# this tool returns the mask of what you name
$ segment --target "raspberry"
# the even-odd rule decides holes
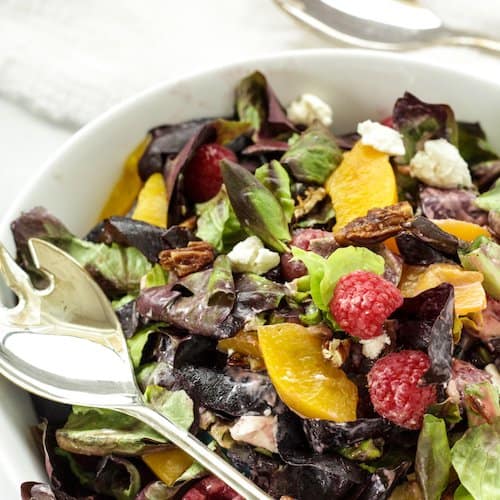
[[[376,412],[399,426],[409,429],[415,430],[421,427],[424,414],[428,406],[436,402],[436,389],[434,385],[420,386],[419,381],[430,365],[429,357],[421,351],[406,350],[392,353],[376,361],[368,375],[368,386],[371,401]]]
[[[198,482],[182,496],[182,500],[244,500],[243,497],[238,494],[217,477],[213,476],[208,476]]]
[[[349,334],[364,339],[371,339],[382,334],[382,327],[384,322],[394,310],[401,306],[403,302],[403,298],[398,288],[383,278],[373,273],[359,270],[344,276],[337,283],[333,297],[330,303],[330,310],[340,327]]]
[[[216,143],[209,143],[199,147],[191,160],[186,166],[184,170],[184,187],[185,193],[189,200],[195,203],[204,202],[215,196],[220,190],[223,181],[219,164],[222,159],[227,159],[233,161],[237,161],[236,155],[231,150]]]

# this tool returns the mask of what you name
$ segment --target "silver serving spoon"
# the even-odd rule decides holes
[[[274,0],[278,5],[288,13],[311,27],[329,36],[345,43],[366,48],[382,50],[406,50],[438,45],[454,45],[475,47],[500,52],[500,41],[484,37],[476,33],[454,30],[447,27],[442,23],[441,19],[428,9],[411,2],[392,0]]]
[[[23,389],[45,398],[63,403],[113,409],[136,418],[149,425],[226,483],[246,499],[257,500],[270,498],[252,482],[192,435],[146,404],[137,385],[121,327],[107,298],[85,269],[71,257],[50,243],[37,239],[30,239],[29,247],[36,266],[49,276],[50,284],[45,290],[34,290],[27,274],[17,265],[4,247],[0,244],[0,273],[6,284],[18,296],[18,304],[12,308],[5,308],[0,302],[0,373]]]

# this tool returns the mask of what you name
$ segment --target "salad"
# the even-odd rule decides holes
[[[44,279],[33,264],[26,242],[33,236],[50,241],[76,258],[103,288],[120,319],[138,382],[148,402],[213,448],[275,499],[494,499],[500,496],[500,243],[500,159],[489,144],[480,124],[457,121],[449,105],[425,103],[408,92],[396,100],[392,114],[380,122],[367,120],[345,135],[333,135],[330,129],[336,112],[317,96],[306,93],[284,108],[263,74],[254,71],[236,85],[234,116],[200,119],[154,127],[126,160],[121,176],[102,211],[100,221],[82,240],[40,206],[11,222],[19,262],[40,287]],[[130,417],[109,410],[61,405],[33,398],[42,423],[34,430],[44,456],[50,484],[27,482],[20,487],[24,499],[237,499],[241,497],[146,425]]]

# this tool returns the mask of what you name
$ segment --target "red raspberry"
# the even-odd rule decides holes
[[[370,272],[359,270],[344,276],[337,283],[333,297],[330,303],[330,311],[341,328],[351,335],[364,339],[370,339],[381,335],[383,324],[393,311],[402,305],[403,298],[398,288],[380,276]]]
[[[244,500],[243,497],[238,494],[217,477],[213,476],[208,476],[198,482],[182,496],[182,500]]]
[[[184,170],[184,188],[186,196],[194,203],[204,202],[215,196],[220,190],[223,180],[219,164],[222,159],[226,159],[237,162],[237,158],[233,151],[216,143],[209,143],[199,147],[191,160],[186,166]]]
[[[436,389],[434,385],[420,386],[419,381],[430,365],[429,357],[423,352],[412,350],[406,350],[398,352],[394,352],[376,361],[368,375],[368,386],[371,401],[377,413],[398,425],[405,428],[415,430],[421,427],[424,414],[428,406],[436,402]]]

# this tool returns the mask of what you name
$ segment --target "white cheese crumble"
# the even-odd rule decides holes
[[[261,240],[256,236],[251,236],[236,244],[233,248],[227,255],[231,263],[232,270],[236,272],[250,272],[261,275],[265,273],[280,263],[280,257],[278,253],[269,250],[265,248]]]
[[[371,339],[363,340],[359,340],[362,345],[362,352],[364,356],[372,360],[378,358],[378,357],[386,345],[390,345],[391,343],[390,337],[385,333]]]
[[[370,146],[379,151],[390,155],[397,156],[405,154],[405,149],[401,134],[392,128],[370,120],[367,120],[358,124],[357,129],[357,133],[361,135],[361,144]]]
[[[305,93],[291,103],[287,109],[287,116],[290,121],[295,124],[307,125],[311,125],[315,120],[319,120],[322,124],[328,127],[332,124],[332,111],[331,107],[316,95]]]
[[[263,448],[275,453],[278,451],[276,438],[277,424],[277,416],[251,416],[247,415],[239,418],[229,431],[232,438],[236,441],[240,441],[245,442],[254,446]]]
[[[456,147],[444,139],[439,139],[435,140],[430,140],[425,142],[423,151],[418,151],[410,162],[410,174],[428,185],[440,188],[450,189],[460,187],[471,187],[472,183],[470,173],[467,164],[460,154]]]

